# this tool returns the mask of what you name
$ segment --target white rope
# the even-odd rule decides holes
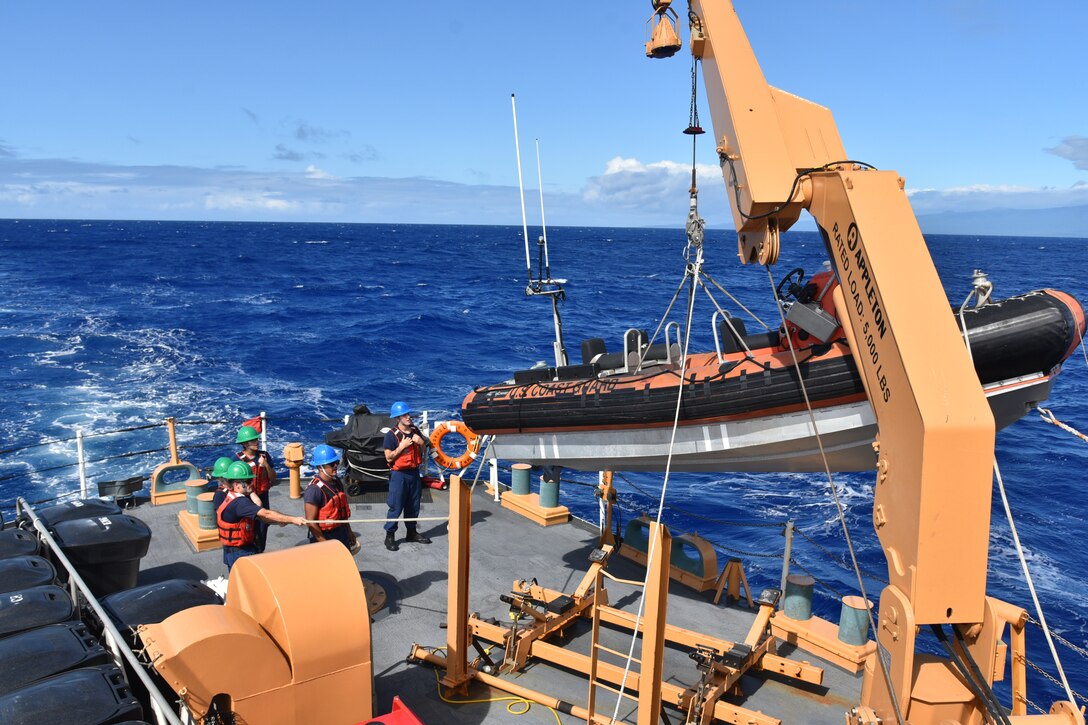
[[[1079,339],[1079,345],[1082,351],[1082,354],[1085,360],[1086,366],[1088,366],[1088,350],[1085,345],[1085,341],[1079,326],[1075,326],[1076,331]]]
[[[1061,679],[1061,683],[1071,704],[1076,702],[1069,686],[1041,606],[1020,541],[1011,511],[997,459],[995,454],[993,461],[993,468],[1006,516],[1025,578],[1037,612],[1042,629]],[[961,306],[959,312],[964,341],[973,367],[974,364],[969,335],[964,315],[964,310],[974,294],[974,289]],[[1051,415],[1049,421],[1061,427],[1066,427],[1057,421],[1047,409],[1039,408],[1044,420],[1048,420],[1044,412]],[[1084,436],[1076,431],[1072,433]]]
[[[1070,433],[1088,443],[1088,436],[1072,427],[1058,420],[1051,410],[1039,406],[1035,407],[1044,421],[1052,424]]]
[[[1033,600],[1040,624],[1045,636],[1069,702],[1075,704],[1075,700],[1063,669],[1040,603],[1021,544],[1011,511],[998,463],[995,457],[993,466],[1003,504],[1018,556]]]
[[[449,521],[449,516],[443,517],[423,517],[392,519],[386,518],[346,519],[303,520],[305,524],[327,524],[334,523],[338,524],[361,523],[385,523],[402,521],[407,522],[441,521]]]
[[[692,322],[695,296],[695,286],[702,263],[702,246],[697,247],[696,260],[692,266],[695,279],[691,282],[688,305],[683,355],[681,363],[677,398],[670,442],[663,482],[655,523],[655,532],[660,529],[665,499],[671,471],[671,465],[683,396],[684,382]],[[651,540],[647,556],[646,573],[643,583],[629,649],[619,690],[610,723],[614,725],[617,720],[634,656],[634,650],[638,637],[644,609],[646,588],[656,553],[656,544],[658,537],[654,536]],[[656,684],[644,685],[645,686],[656,686]]]

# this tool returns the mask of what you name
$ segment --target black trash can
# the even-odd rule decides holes
[[[143,717],[143,711],[119,668],[111,664],[79,669],[48,678],[0,696],[0,721],[8,725],[38,725],[42,723],[77,723],[89,725],[111,725]]]
[[[152,532],[143,521],[127,515],[114,515],[64,521],[53,526],[54,536],[58,544],[93,593],[99,597],[134,587],[137,582],[140,559],[147,553]]]
[[[56,570],[50,562],[43,558],[36,556],[24,556],[5,559],[0,559],[0,593],[56,583]]]
[[[111,655],[98,641],[82,622],[67,622],[32,629],[0,640],[0,696],[43,679],[74,669],[112,663]]]
[[[39,553],[39,542],[36,534],[19,529],[7,529],[0,531],[0,559],[33,555]]]
[[[34,511],[45,526],[50,528],[61,522],[71,520],[101,516],[114,516],[121,513],[121,509],[114,502],[94,498],[74,500]]]
[[[159,623],[176,613],[192,607],[211,604],[222,604],[222,601],[216,593],[202,582],[182,579],[174,579],[138,587],[106,596],[101,600],[104,608],[121,631],[138,625]]]
[[[0,637],[4,637],[38,627],[73,620],[77,617],[75,607],[66,590],[52,585],[46,585],[6,593],[0,597]],[[1,717],[0,722],[5,722]]]

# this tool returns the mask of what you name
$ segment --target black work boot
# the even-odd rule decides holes
[[[399,551],[399,546],[396,542],[395,537],[393,532],[387,532],[384,542],[385,547],[390,551]]]
[[[406,542],[412,543],[427,544],[431,544],[431,539],[415,531],[408,533],[406,538]]]

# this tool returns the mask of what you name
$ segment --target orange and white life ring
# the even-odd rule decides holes
[[[468,466],[476,458],[480,442],[480,437],[461,421],[444,421],[436,424],[430,438],[431,456],[441,468],[462,469]],[[462,436],[465,440],[465,452],[456,458],[451,456],[443,451],[441,445],[442,440],[450,433],[455,433]]]

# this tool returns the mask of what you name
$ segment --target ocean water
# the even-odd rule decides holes
[[[309,448],[360,402],[378,411],[401,399],[441,420],[457,415],[461,399],[473,386],[507,379],[513,370],[552,360],[550,304],[524,296],[526,260],[519,227],[11,220],[0,222],[0,501],[48,498],[78,487],[71,440],[10,452],[27,444],[155,423],[167,417],[210,424],[178,426],[184,458],[202,466],[232,448],[233,431],[243,419],[267,410],[271,450],[278,456],[285,442],[301,439]],[[669,481],[666,520],[675,531],[696,531],[720,547],[720,557],[740,552],[752,587],[777,586],[781,569],[782,529],[732,524],[774,524],[791,518],[802,533],[795,541],[793,559],[817,578],[815,610],[831,620],[838,617],[838,595],[857,593],[826,476],[804,474],[674,474]],[[998,455],[1020,535],[1048,621],[1058,634],[1082,649],[1088,644],[1088,555],[1079,543],[1088,540],[1088,445],[1031,415],[998,434]],[[576,360],[581,339],[600,336],[615,347],[628,327],[654,328],[684,275],[684,231],[675,229],[549,228],[551,273],[570,280],[562,309],[568,352]],[[1059,288],[1088,301],[1088,240],[937,236],[927,239],[951,303],[963,302],[976,266],[991,274],[997,298],[1043,287]],[[738,265],[731,232],[708,231],[707,272],[772,326],[776,318],[766,271]],[[871,523],[872,474],[835,475],[871,598],[878,597],[885,566]],[[993,505],[989,593],[1033,610],[999,500]],[[1080,430],[1088,430],[1088,362],[1078,349],[1057,380],[1049,403],[1058,417]],[[621,520],[656,509],[661,474],[624,474],[617,479]],[[166,433],[159,428],[87,438],[90,460],[166,446]],[[825,255],[816,234],[786,234],[774,282],[796,265],[816,272]],[[145,474],[165,457],[158,453],[90,463],[91,482]],[[569,473],[561,501],[585,518],[597,519],[591,475]],[[1059,652],[1074,691],[1088,692],[1088,662],[1060,643]],[[694,317],[692,350],[712,349],[710,302],[700,298]],[[1051,674],[1055,671],[1039,629],[1028,625],[1029,659]],[[1045,708],[1060,692],[1029,669],[1029,698]]]

